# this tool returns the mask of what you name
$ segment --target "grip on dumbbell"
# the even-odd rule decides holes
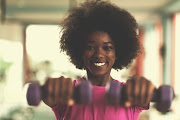
[[[75,87],[74,91],[73,98],[77,104],[78,103],[83,104],[87,104],[91,103],[92,99],[92,92],[91,83],[88,81],[83,81],[76,87]],[[41,101],[42,97],[42,88],[39,84],[38,82],[32,82],[34,83],[30,83],[28,88],[26,96],[28,104],[32,106],[38,106]]]
[[[158,90],[157,88],[153,93],[152,100],[151,100],[152,102],[156,102],[156,109],[161,112],[166,112],[170,109],[173,98],[173,89],[171,86],[163,85],[165,86],[161,86]],[[92,100],[92,92],[91,85],[89,81],[82,81],[79,86],[78,85],[74,91],[74,99],[78,101],[82,104],[89,104]],[[121,98],[123,97],[122,94],[122,87],[119,82],[114,81],[110,83],[109,90],[107,93],[107,99],[109,104],[113,104],[116,105],[120,104]],[[35,82],[35,83],[30,84],[27,93],[27,100],[29,105],[35,106],[39,105],[40,102],[42,98],[41,88],[39,84],[40,83]]]
[[[174,96],[173,92],[173,88],[172,87],[167,85],[164,85],[162,86],[158,89],[154,90],[151,101],[154,102],[156,102],[156,109],[161,112],[165,112],[169,111]],[[120,104],[123,100],[124,102],[123,97],[125,97],[121,94],[123,94],[122,89],[123,85],[122,87],[121,84],[116,81],[112,81],[111,83],[110,81],[110,85],[109,88],[107,92],[107,100],[109,104],[116,105]]]

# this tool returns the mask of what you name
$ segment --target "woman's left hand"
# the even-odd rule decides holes
[[[152,83],[152,82],[143,77],[135,76],[131,77],[133,78],[128,79],[125,86],[126,98],[125,107],[129,107],[133,105],[137,105],[142,107],[146,106],[150,103],[154,89],[155,89],[155,87]]]

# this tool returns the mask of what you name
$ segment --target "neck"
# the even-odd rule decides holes
[[[106,75],[98,76],[90,74],[87,73],[87,75],[86,79],[90,81],[91,81],[92,85],[101,86],[106,86],[107,82],[111,81],[113,78],[109,75],[111,74]]]

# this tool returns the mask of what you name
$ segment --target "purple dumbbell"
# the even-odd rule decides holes
[[[75,101],[76,102],[82,104],[89,104],[92,100],[92,90],[91,85],[89,81],[84,80],[83,82],[82,80],[78,86],[74,88],[73,94],[73,98]],[[32,106],[38,106],[42,99],[42,88],[39,84],[38,82],[33,82],[32,84],[31,82],[28,88],[27,93],[26,95],[28,104]]]
[[[76,103],[83,104],[90,104],[92,101],[92,86],[90,82],[91,81],[84,80],[80,82],[79,85],[74,88],[73,99],[74,99]]]
[[[161,86],[153,92],[152,100],[150,101],[155,102],[156,102],[156,106],[155,104],[157,110],[163,113],[168,112],[170,110],[171,106],[174,96],[174,92],[172,87],[168,85],[165,85]]]
[[[119,105],[121,100],[123,100],[121,98],[122,94],[121,96],[122,91],[122,87],[120,83],[120,82],[117,81],[113,81],[109,83],[107,87],[106,96],[107,94],[107,100],[108,104],[115,105]]]
[[[161,112],[165,112],[169,111],[174,95],[173,89],[172,87],[167,85],[162,85],[164,86],[159,87],[159,89],[154,90],[153,95],[151,100],[152,102],[156,102],[156,109]],[[124,98],[123,98],[124,96],[124,92],[122,92],[123,89],[122,88],[123,86],[117,81],[111,81],[107,93],[107,100],[109,104],[116,105],[121,104],[121,102],[122,102]]]
[[[174,96],[173,92],[173,88],[170,86],[164,85],[157,89],[153,92],[152,100],[150,101],[155,102],[156,102],[156,109],[161,112],[166,112],[170,109],[172,101]],[[92,99],[92,89],[91,84],[89,81],[83,80],[85,81],[81,81],[81,82],[78,86],[74,88],[73,99],[74,99],[76,103],[83,104],[87,104],[91,103]],[[107,93],[107,100],[109,104],[118,105],[123,101],[124,93],[122,90],[122,86],[123,87],[118,81],[114,81],[110,82]],[[42,89],[38,82],[35,82],[30,84],[27,92],[27,100],[29,105],[35,106],[39,105],[40,102],[42,98]]]
[[[31,83],[30,83],[28,88],[26,96],[28,104],[34,106],[40,105],[39,104],[42,98],[42,95],[41,88],[38,82],[33,82]]]

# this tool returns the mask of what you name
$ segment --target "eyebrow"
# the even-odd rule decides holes
[[[104,42],[104,44],[113,44],[113,42]]]
[[[113,42],[102,42],[105,44],[113,44]],[[87,41],[87,43],[95,43],[95,41]]]

